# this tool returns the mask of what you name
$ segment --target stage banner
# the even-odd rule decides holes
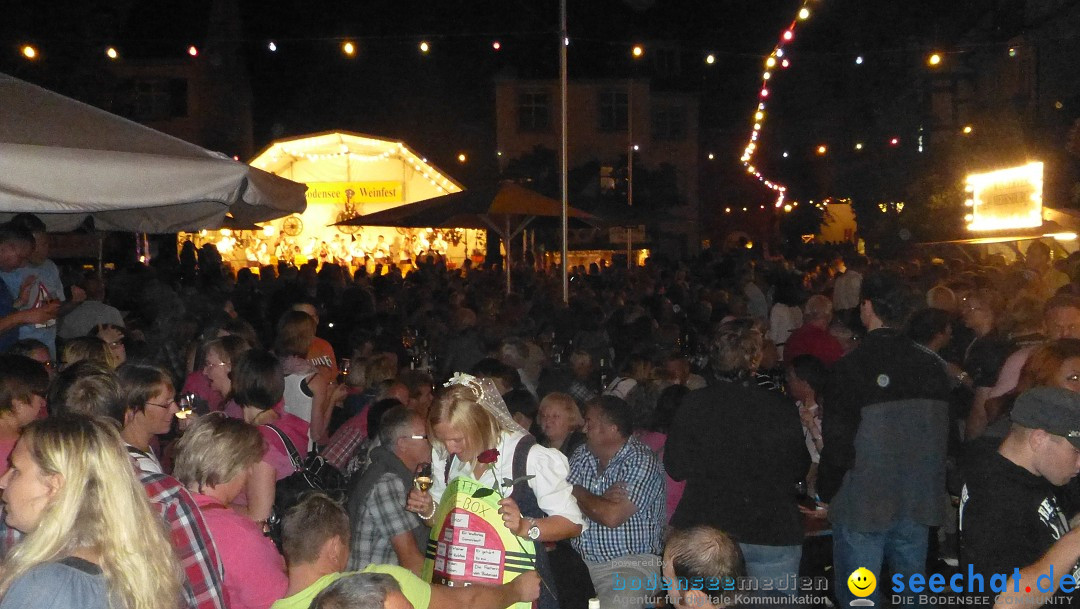
[[[308,184],[309,188],[305,194],[308,204],[343,204],[366,203],[399,203],[404,202],[403,182],[398,181],[373,181],[369,182],[313,182]]]
[[[511,581],[519,574],[534,569],[535,550],[532,543],[523,543],[506,528],[498,511],[499,495],[494,493],[481,498],[473,498],[473,492],[486,486],[469,477],[459,477],[450,483],[435,514],[434,523],[426,550],[423,577],[426,581],[451,586],[466,586],[477,583],[498,585]],[[516,609],[529,609],[533,603],[518,603],[510,606]]]

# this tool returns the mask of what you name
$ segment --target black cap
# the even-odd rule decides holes
[[[1054,387],[1036,387],[1025,392],[1016,399],[1011,415],[1013,422],[1028,428],[1042,430],[1068,439],[1075,447],[1080,448],[1080,394],[1065,389]]]

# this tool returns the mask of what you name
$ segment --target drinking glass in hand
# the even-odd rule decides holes
[[[421,463],[415,468],[413,481],[416,489],[422,492],[426,492],[431,486],[433,481],[432,474],[432,468],[431,463]]]

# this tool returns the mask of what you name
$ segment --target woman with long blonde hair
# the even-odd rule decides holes
[[[125,446],[115,426],[106,420],[71,413],[27,424],[11,456],[12,467],[0,480],[6,523],[27,536],[7,554],[0,577],[0,607],[154,609],[179,606],[181,570],[160,520],[153,512],[143,488],[136,479]]]

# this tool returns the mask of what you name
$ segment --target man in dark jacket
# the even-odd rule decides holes
[[[348,565],[351,570],[359,570],[370,564],[396,564],[409,569],[419,575],[424,559],[422,550],[426,545],[429,530],[416,514],[405,510],[407,494],[412,487],[414,472],[419,465],[430,460],[431,450],[424,421],[419,415],[404,405],[392,407],[383,415],[379,432],[380,445],[372,450],[370,464],[349,494],[348,511],[354,528]]]
[[[862,566],[882,578],[882,564],[889,563],[894,573],[906,576],[925,571],[929,527],[942,525],[945,514],[945,463],[948,426],[948,378],[937,360],[905,336],[901,329],[915,300],[906,284],[897,276],[881,272],[864,278],[859,315],[868,332],[857,348],[835,364],[823,399],[823,447],[819,466],[818,489],[823,501],[830,503],[829,517],[833,524],[835,588],[841,607],[847,608],[854,599],[846,583],[850,575]],[[877,591],[869,599],[877,604]]]
[[[688,481],[685,492],[670,522],[678,530],[704,524],[727,532],[737,540],[746,560],[747,575],[760,581],[771,580],[776,590],[798,572],[804,533],[798,505],[797,484],[805,478],[810,462],[796,405],[785,395],[756,386],[753,375],[761,356],[761,334],[750,325],[735,320],[720,328],[712,363],[721,381],[687,395],[673,422],[665,446],[664,465],[672,479]]]

